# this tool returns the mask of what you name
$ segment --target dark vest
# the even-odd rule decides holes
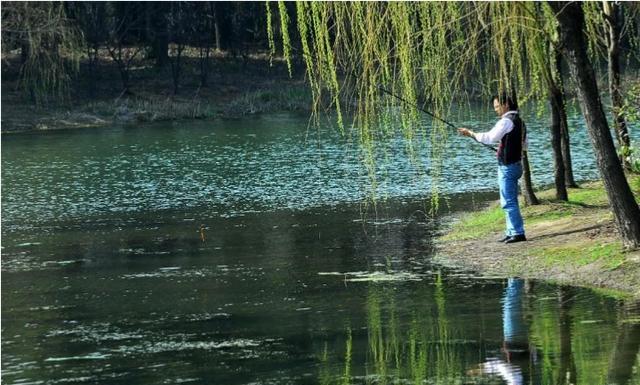
[[[517,113],[512,113],[505,116],[505,117],[513,122],[513,129],[502,138],[498,147],[497,156],[499,164],[506,165],[521,161],[522,155],[522,148],[524,140],[526,136],[526,130],[523,122],[520,118]]]

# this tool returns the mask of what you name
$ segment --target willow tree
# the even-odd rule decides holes
[[[529,46],[540,46],[539,41],[545,39],[531,14],[535,14],[535,5],[525,4],[515,7],[511,4],[503,3],[484,4],[480,3],[471,14],[479,19],[482,29],[467,32],[482,36],[482,39],[471,39],[472,42],[484,42],[472,46],[476,56],[484,58],[481,62],[486,64],[476,69],[476,76],[482,80],[485,87],[485,93],[494,94],[496,89],[509,89],[513,101],[518,105],[520,101],[526,101],[532,97],[540,99],[544,97],[540,87],[531,88],[529,84],[536,84],[537,78],[540,68],[531,65],[537,58],[535,50],[525,48]],[[523,194],[526,205],[538,205],[539,201],[534,192],[529,161],[529,150],[525,147],[522,155],[523,173]],[[474,55],[462,57],[466,60],[473,60]],[[473,75],[468,78],[473,80]]]
[[[514,90],[523,102],[544,97],[547,88],[542,80],[544,73],[535,56],[537,49],[531,43],[543,39],[545,48],[551,40],[549,27],[558,23],[560,30],[559,44],[567,59],[577,84],[585,88],[584,70],[594,72],[589,62],[576,63],[572,55],[579,50],[587,50],[583,40],[568,40],[568,22],[562,13],[577,7],[581,13],[581,4],[544,6],[548,12],[539,17],[536,3],[388,2],[355,3],[343,2],[297,2],[296,19],[302,53],[313,95],[315,111],[320,111],[325,101],[335,109],[340,127],[344,127],[342,106],[354,105],[355,123],[362,145],[365,163],[375,184],[375,154],[380,143],[398,134],[405,136],[409,156],[427,152],[432,162],[428,171],[433,181],[433,194],[437,197],[437,186],[442,173],[442,159],[454,155],[446,143],[449,132],[443,123],[435,120],[428,130],[420,121],[418,106],[425,102],[435,114],[447,115],[454,101],[464,98],[468,88],[479,83],[485,95]],[[601,173],[624,244],[631,246],[640,246],[640,218],[629,204],[619,205],[620,194],[612,193],[613,189],[619,192],[630,191],[626,178],[609,175],[609,164],[600,162],[611,150],[603,140],[592,140]],[[596,88],[587,93],[579,93],[590,134],[604,135],[601,118],[592,116],[595,106],[590,105],[594,90],[596,99],[599,93]],[[280,3],[283,38],[286,59],[290,61],[291,45],[286,26],[289,17],[284,4]],[[571,24],[572,39],[582,38],[583,24]],[[385,98],[386,91],[396,94],[399,98]],[[395,117],[399,124],[388,124]],[[634,228],[637,233],[631,234],[628,230]],[[571,49],[567,49],[568,42],[572,43]]]
[[[563,126],[566,126],[566,116],[563,91],[561,85],[561,77],[559,52],[554,46],[555,24],[552,15],[544,14],[549,9],[540,4],[536,4],[529,9],[535,24],[544,27],[543,31],[550,37],[546,38],[540,38],[542,34],[529,34],[527,39],[528,43],[528,48],[533,54],[533,60],[532,65],[536,67],[536,72],[541,74],[541,82],[544,86],[550,103],[551,117],[550,132],[554,163],[554,168],[556,199],[567,201],[568,197],[566,182],[566,173],[564,155],[562,149]],[[543,87],[536,87],[533,89],[540,89]]]
[[[82,43],[79,31],[68,18],[63,3],[59,2],[4,2],[2,6],[2,51],[13,49],[17,46],[21,47],[23,60],[20,70],[20,86],[35,104],[39,105],[50,102],[57,102],[67,99],[72,75],[78,71],[79,61],[79,49]]]
[[[454,99],[466,99],[468,90],[480,88],[483,95],[488,96],[506,90],[525,103],[531,98],[544,99],[544,92],[532,92],[530,86],[541,77],[540,68],[527,65],[535,59],[527,46],[531,40],[542,39],[536,19],[531,17],[533,5],[514,6],[507,3],[431,3],[343,3],[297,3],[296,21],[301,38],[302,54],[305,60],[317,111],[321,110],[321,103],[329,98],[341,118],[340,103],[355,105],[356,122],[370,175],[374,175],[374,156],[378,143],[400,131],[407,140],[407,151],[413,160],[416,153],[427,153],[432,163],[428,171],[434,180],[433,195],[437,198],[437,190],[448,133],[445,125],[436,120],[429,131],[420,123],[416,104],[427,104],[436,114],[447,115]],[[532,189],[527,157],[525,152],[524,196],[526,202],[535,204],[537,200]],[[400,125],[389,124],[391,117],[388,111],[400,111]],[[291,44],[288,34],[283,36],[285,57],[291,56],[286,50]],[[285,24],[289,15],[281,13],[281,19]],[[341,74],[346,79],[339,84],[337,74]],[[385,98],[385,94],[396,94],[397,98]]]
[[[364,162],[375,186],[375,156],[384,149],[383,142],[400,134],[405,137],[407,153],[419,172],[428,173],[432,180],[432,194],[437,208],[438,185],[441,178],[444,157],[453,155],[447,145],[447,138],[452,133],[443,122],[436,120],[428,127],[422,123],[418,106],[428,105],[428,109],[436,115],[448,116],[454,98],[467,98],[467,86],[472,83],[488,94],[514,89],[521,94],[523,89],[525,72],[519,56],[520,47],[502,44],[502,38],[492,39],[490,31],[495,30],[498,35],[521,41],[517,36],[517,31],[483,20],[482,13],[507,13],[509,6],[491,7],[484,4],[429,2],[423,3],[395,2],[341,3],[335,2],[297,2],[295,18],[300,38],[299,42],[314,100],[314,111],[321,111],[328,107],[334,107],[339,126],[344,129],[342,108],[353,106],[354,124],[362,146]],[[290,60],[291,43],[286,25],[281,28],[286,59]],[[281,2],[280,20],[284,23],[290,18]],[[431,163],[427,170],[417,159],[424,154]],[[492,48],[493,44],[497,55],[484,55],[483,47]]]
[[[386,149],[379,144],[401,133],[406,139],[406,149],[413,161],[429,150],[436,153],[442,150],[436,146],[427,149],[426,142],[439,143],[445,142],[436,138],[444,133],[444,127],[429,132],[433,140],[419,140],[417,133],[427,134],[421,124],[418,111],[415,107],[418,103],[418,72],[425,72],[436,64],[418,60],[412,52],[417,39],[428,39],[434,31],[425,30],[422,36],[414,35],[419,26],[442,14],[424,12],[409,20],[402,20],[411,4],[297,2],[293,18],[298,28],[299,42],[291,42],[287,32],[289,19],[284,3],[280,2],[279,7],[283,45],[285,56],[290,64],[293,43],[300,47],[299,52],[305,63],[316,113],[327,108],[333,108],[339,127],[345,133],[344,110],[354,113],[357,133],[361,146],[363,159],[375,193],[376,179],[376,154]],[[438,179],[440,166],[430,169],[432,178]],[[406,101],[385,96],[384,90],[401,97]],[[384,124],[395,118],[400,120],[398,125]],[[434,92],[444,85],[433,83]],[[357,20],[359,26],[351,25],[350,20]]]
[[[564,91],[559,52],[556,46],[557,40],[557,28],[556,23],[548,7],[541,3],[530,2],[514,3],[493,2],[477,7],[478,17],[483,18],[483,26],[490,37],[490,43],[488,47],[479,46],[489,58],[491,65],[482,69],[478,76],[483,76],[490,81],[505,81],[510,89],[516,89],[525,101],[533,100],[539,103],[549,99],[551,115],[550,133],[553,153],[556,195],[557,199],[568,200],[567,186],[576,187],[572,171],[568,126],[567,122]],[[523,164],[526,170],[528,165],[527,151],[523,155]],[[525,193],[525,199],[534,199],[533,193],[530,198]]]

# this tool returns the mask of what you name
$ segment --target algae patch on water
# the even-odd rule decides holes
[[[410,281],[421,281],[428,275],[423,273],[417,273],[401,271],[395,271],[391,270],[389,271],[378,271],[370,272],[366,271],[346,272],[343,273],[339,272],[319,272],[318,275],[333,276],[343,276],[345,282],[387,282]]]

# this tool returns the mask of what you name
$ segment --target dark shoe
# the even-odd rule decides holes
[[[504,243],[506,243],[506,244],[519,242],[526,241],[526,238],[524,234],[522,234],[518,235],[512,236],[505,240]]]
[[[502,243],[503,243],[512,237],[508,235],[505,236],[497,241],[497,242]]]

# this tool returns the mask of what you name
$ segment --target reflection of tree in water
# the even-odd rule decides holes
[[[485,310],[483,304],[461,303],[456,287],[445,285],[444,279],[439,276],[430,284],[426,284],[407,298],[397,286],[375,283],[369,284],[365,302],[366,328],[356,327],[353,319],[347,323],[340,337],[321,348],[319,382],[323,384],[383,384],[402,383],[425,384],[602,384],[635,385],[640,384],[638,347],[640,343],[637,310],[631,306],[621,307],[618,315],[610,310],[616,307],[615,301],[576,289],[539,285],[531,289],[523,280],[509,280],[503,292],[500,315],[493,313],[488,324],[479,315],[472,318],[472,324],[457,312],[466,307],[471,314]],[[492,290],[487,296],[496,298]]]
[[[357,338],[358,331],[346,326],[344,345],[337,342],[335,355],[339,357],[342,365],[339,370],[326,346],[322,349],[319,377],[322,384],[372,383],[379,384],[392,384],[401,380],[419,384],[448,384],[457,383],[463,380],[465,363],[478,360],[478,348],[463,338],[459,325],[450,322],[447,306],[447,296],[444,282],[439,275],[433,285],[426,285],[415,293],[415,297],[408,299],[400,295],[396,287],[374,283],[368,286],[366,302],[366,335],[360,335],[361,339]]]
[[[624,385],[624,384],[635,385],[640,384],[640,315],[637,313],[640,308],[640,302],[630,302],[620,307],[618,320],[619,328],[615,344],[609,360],[609,368],[607,374],[607,384],[611,384]],[[634,369],[636,373],[633,379]]]
[[[435,306],[430,307],[425,303],[421,309],[413,309],[410,319],[406,325],[397,313],[396,294],[392,287],[386,288],[371,284],[367,302],[369,349],[367,360],[367,377],[376,378],[376,383],[391,383],[400,378],[410,379],[415,383],[422,383],[426,381],[437,384],[449,384],[461,376],[463,365],[462,350],[454,346],[462,340],[456,330],[449,324],[446,308],[446,295],[441,277],[438,275],[433,292],[428,294],[434,299]]]
[[[558,291],[559,331],[560,349],[559,358],[560,362],[557,373],[555,383],[560,384],[575,384],[577,380],[577,376],[574,357],[572,353],[571,336],[572,323],[571,320],[570,310],[573,299],[572,289],[560,287]]]
[[[541,384],[602,384],[635,385],[639,382],[632,380],[634,366],[638,370],[640,366],[637,360],[640,342],[640,337],[633,327],[625,327],[624,319],[634,319],[625,309],[630,309],[629,305],[617,304],[613,300],[595,295],[586,296],[574,288],[541,288],[535,292],[536,300],[530,301],[527,307],[531,319],[530,338],[539,349],[540,359],[539,368]],[[611,309],[621,309],[617,314]]]

